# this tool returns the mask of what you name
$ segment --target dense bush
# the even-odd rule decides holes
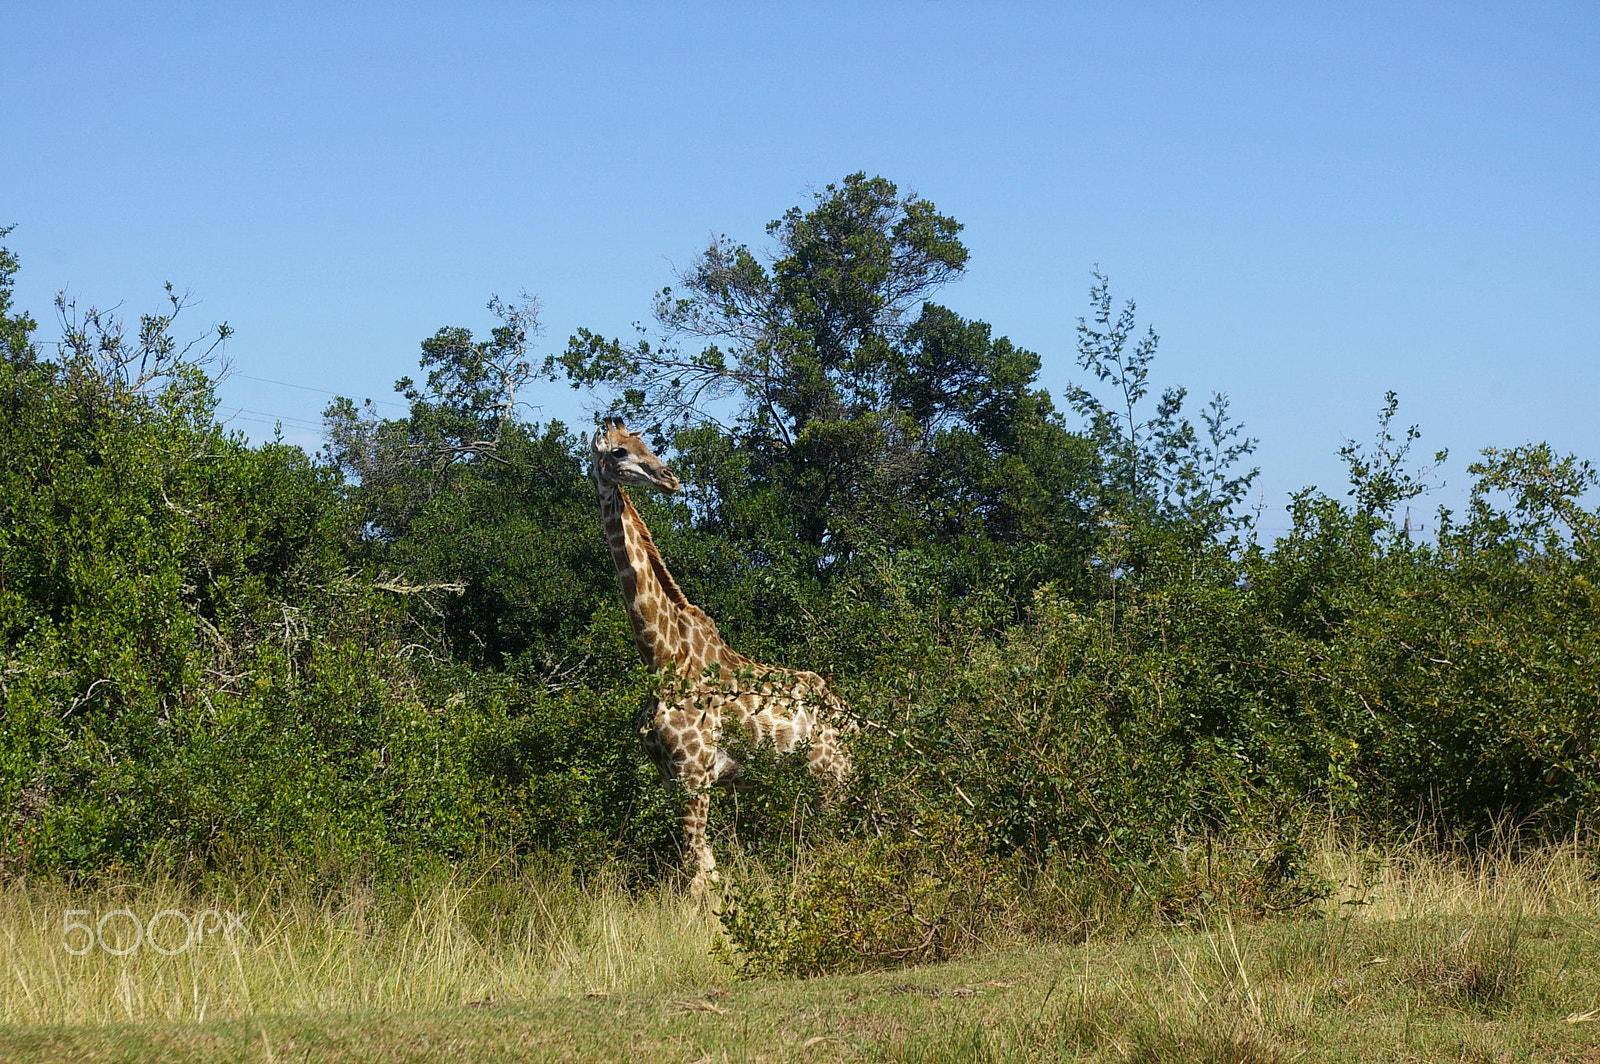
[[[451,592],[386,571],[359,534],[365,518],[336,471],[281,443],[253,448],[215,423],[213,392],[201,366],[168,341],[169,319],[146,319],[139,341],[124,341],[116,323],[90,311],[76,345],[59,361],[40,360],[26,343],[14,345],[0,366],[0,632],[5,636],[0,691],[0,867],[89,875],[156,862],[204,867],[240,860],[368,865],[460,857],[483,849],[552,852],[590,869],[618,856],[637,874],[650,874],[674,853],[671,805],[640,758],[628,720],[638,687],[557,689],[455,664],[438,653],[462,625]],[[632,649],[617,630],[619,619],[575,625],[609,660]],[[485,560],[438,535],[476,573]]]
[[[855,774],[833,807],[790,759],[744,749],[750,789],[714,803],[715,845],[773,869],[784,891],[734,887],[730,929],[752,964],[798,971],[937,953],[1046,883],[1112,877],[1175,914],[1218,888],[1264,911],[1291,909],[1320,888],[1301,873],[1297,845],[1308,818],[1353,818],[1377,832],[1428,827],[1466,837],[1509,818],[1533,831],[1572,831],[1600,800],[1600,651],[1592,468],[1538,446],[1483,453],[1468,511],[1443,517],[1436,541],[1416,542],[1395,514],[1427,489],[1386,399],[1372,445],[1346,447],[1350,495],[1297,494],[1287,536],[1262,544],[1241,512],[1251,448],[1218,395],[1191,424],[1179,387],[1150,396],[1155,340],[1097,277],[1077,346],[1087,383],[1067,395],[1078,429],[1035,384],[1039,359],[926,298],[966,264],[957,223],[886,182],[857,175],[775,222],[772,260],[720,239],[656,306],[666,345],[581,334],[545,371],[611,387],[687,482],[682,497],[636,499],[670,568],[745,654],[826,674],[853,707]],[[342,400],[328,409],[329,448],[316,458],[278,442],[253,447],[216,423],[205,349],[172,341],[180,300],[127,337],[112,317],[62,304],[66,344],[45,359],[9,298],[14,259],[0,255],[0,870],[91,875],[152,862],[205,869],[245,860],[366,868],[512,852],[647,882],[678,863],[674,802],[640,752],[631,719],[650,686],[634,652],[586,474],[582,435],[520,419],[517,395],[531,378],[532,306],[493,305],[502,322],[487,341],[447,328],[422,344],[426,384],[400,381],[411,411],[388,421]],[[1185,855],[1221,840],[1241,854],[1225,887],[1198,878]]]

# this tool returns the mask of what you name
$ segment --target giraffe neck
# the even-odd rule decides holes
[[[647,667],[658,672],[674,664],[681,676],[697,677],[713,662],[731,670],[748,662],[725,644],[708,615],[689,602],[662,560],[648,528],[626,493],[616,486],[600,485],[597,491],[604,524],[636,645]]]

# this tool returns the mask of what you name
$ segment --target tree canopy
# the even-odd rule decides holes
[[[745,542],[760,558],[793,557],[805,571],[826,581],[875,546],[911,550],[939,543],[992,561],[992,550],[1048,545],[1064,554],[1081,546],[1086,517],[1080,505],[1092,444],[1069,430],[1046,392],[1036,386],[1040,358],[930,299],[941,286],[960,277],[969,257],[958,222],[884,178],[856,173],[815,193],[808,208],[792,207],[766,228],[777,247],[764,258],[726,236],[715,238],[653,303],[659,339],[612,340],[582,329],[548,368],[563,371],[574,385],[603,385],[617,392],[613,411],[650,427],[691,472],[698,528]]]

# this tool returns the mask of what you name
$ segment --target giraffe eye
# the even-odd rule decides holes
[[[619,459],[627,457],[627,449],[620,447],[612,449],[612,456]]]

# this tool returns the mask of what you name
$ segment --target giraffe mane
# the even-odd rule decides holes
[[[622,499],[627,510],[632,513],[644,531],[642,540],[647,559],[656,578],[669,600],[679,607],[700,612],[687,598],[661,557],[647,525],[643,522],[626,491],[618,488],[618,492]]]

